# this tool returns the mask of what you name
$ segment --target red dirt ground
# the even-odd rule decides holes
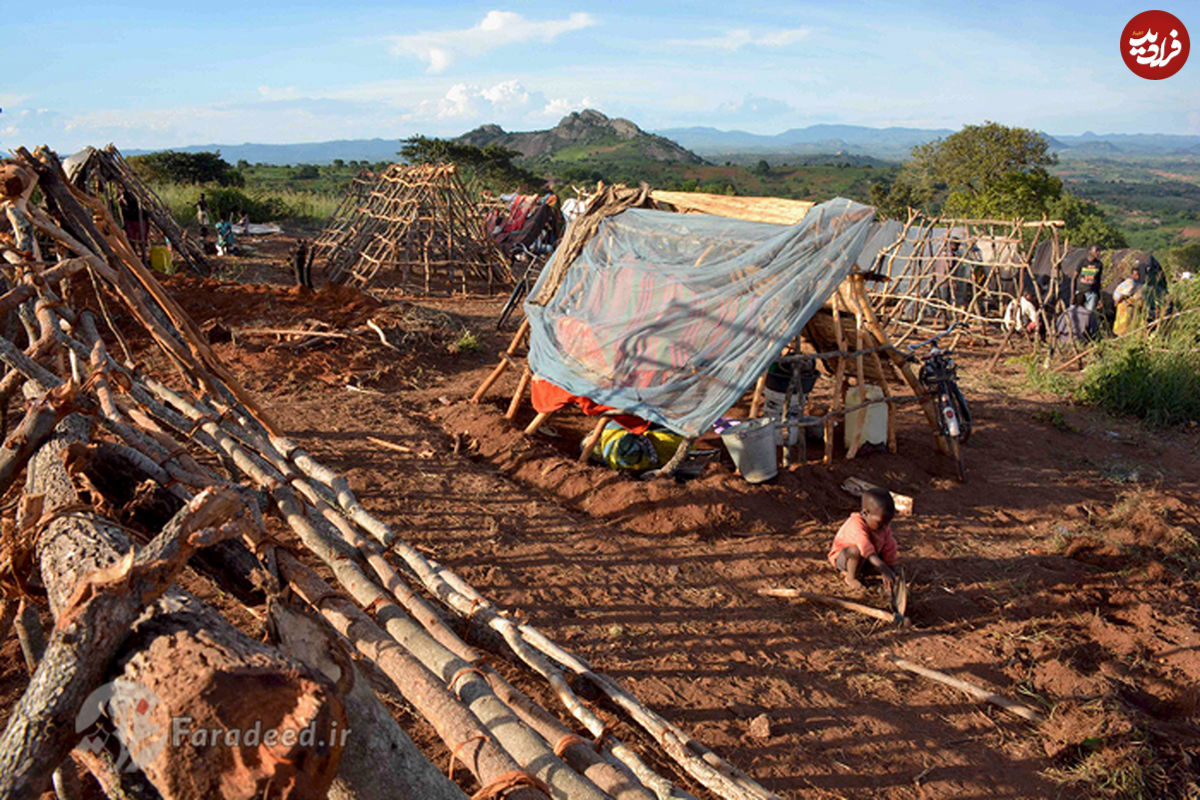
[[[958,484],[914,409],[900,411],[899,451],[794,467],[770,483],[751,487],[719,463],[690,483],[641,482],[573,458],[590,422],[568,412],[551,419],[549,435],[523,436],[528,406],[513,426],[502,418],[517,377],[509,373],[480,406],[466,402],[509,338],[492,324],[503,298],[373,300],[345,290],[307,295],[285,287],[236,285],[175,276],[166,283],[202,325],[219,322],[224,329],[318,327],[352,336],[311,345],[242,334],[215,347],[302,445],[343,473],[366,506],[493,599],[516,610],[769,788],[787,797],[900,799],[1092,797],[1196,797],[1200,764],[1200,635],[1197,631],[1200,565],[1200,463],[1196,428],[1158,432],[1029,392],[1012,366],[988,372],[985,359],[964,354],[960,367],[977,426],[967,450],[968,483]],[[849,596],[823,557],[836,527],[858,503],[839,486],[852,475],[915,497],[915,513],[894,523],[911,586],[911,628],[903,629],[822,607],[760,596],[767,585]],[[889,652],[1036,706],[1050,717],[1039,728],[887,664]],[[414,738],[438,753],[429,730],[416,721]],[[555,702],[524,677],[521,684],[553,710]],[[755,737],[750,722],[765,713],[770,729]],[[369,442],[368,435],[410,448],[400,453]],[[365,320],[379,323],[393,347],[384,346]],[[859,600],[883,605],[878,588]],[[623,724],[617,734],[636,742],[638,735]]]

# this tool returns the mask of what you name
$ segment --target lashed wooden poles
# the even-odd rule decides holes
[[[312,668],[322,672],[341,686],[348,719],[345,747],[339,772],[330,789],[330,800],[394,800],[398,798],[420,798],[424,800],[467,800],[466,795],[419,751],[413,741],[395,721],[369,687],[359,667],[351,660],[349,652],[325,622],[301,613],[284,602],[274,602],[270,609],[270,619],[275,639],[283,651]]]
[[[432,722],[439,735],[457,759],[483,784],[520,769],[517,763],[498,744],[477,719],[459,704],[457,699],[410,655],[376,625],[353,602],[336,592],[307,567],[285,551],[275,553],[282,577],[342,635],[383,670],[410,703]],[[526,800],[546,800],[546,794],[530,788],[521,788],[509,796]]]
[[[535,730],[573,769],[587,777],[615,800],[654,800],[654,796],[629,772],[615,766],[598,752],[602,747],[579,737],[513,686],[491,667],[483,666],[482,670],[497,696],[531,728]]]
[[[308,519],[290,487],[280,485],[287,478],[273,467],[259,462],[193,405],[184,401],[181,409],[199,424],[237,464],[239,468],[270,492],[287,522],[310,550],[320,557],[333,572],[341,585],[363,606],[372,607],[389,635],[424,668],[441,677],[479,721],[516,760],[548,784],[569,796],[587,800],[600,800],[600,791],[570,770],[523,725],[512,723],[511,715],[494,696],[486,681],[471,665],[440,644],[407,616],[352,559],[346,558],[345,545],[339,548]],[[497,775],[480,776],[481,783],[496,779]],[[357,533],[344,527],[342,533]]]
[[[411,289],[415,283],[424,293],[466,291],[471,284],[492,292],[497,276],[510,283],[514,278],[499,247],[484,230],[476,203],[467,195],[453,164],[393,165],[373,179],[361,174],[313,248],[317,259],[324,262],[330,282],[348,281],[365,288],[385,272],[398,273],[401,285]]]
[[[493,385],[510,365],[520,347],[521,340],[529,333],[530,325],[529,318],[527,316],[518,327],[507,349],[501,356],[501,360],[489,375],[480,385],[469,401],[475,403],[479,403]]]

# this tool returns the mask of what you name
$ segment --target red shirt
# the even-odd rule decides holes
[[[898,548],[889,524],[876,531],[870,531],[860,513],[854,512],[842,525],[835,536],[828,558],[831,564],[836,565],[837,555],[845,548],[852,545],[857,546],[861,555],[865,559],[877,553],[888,566],[894,566],[897,561]]]

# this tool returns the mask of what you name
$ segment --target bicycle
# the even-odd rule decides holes
[[[535,282],[543,265],[547,258],[532,251],[524,245],[519,245],[522,252],[515,257],[525,260],[527,264],[522,276],[517,282],[501,311],[496,324],[496,329],[501,330],[520,303],[522,299]]]
[[[922,342],[909,345],[909,360],[916,361],[915,351],[928,345],[932,348],[928,354],[919,357],[921,362],[918,378],[928,395],[934,398],[939,429],[947,441],[955,461],[958,482],[966,481],[961,448],[969,439],[972,428],[970,409],[957,384],[957,371],[952,352],[939,347],[936,342],[964,323],[956,322],[940,333]]]

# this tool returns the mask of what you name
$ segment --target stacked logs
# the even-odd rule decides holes
[[[449,570],[410,546],[358,502],[344,477],[317,462],[284,433],[224,368],[190,319],[141,263],[102,202],[66,182],[54,154],[20,150],[11,166],[39,187],[45,205],[33,206],[28,192],[3,199],[29,220],[56,260],[35,260],[9,240],[0,241],[7,287],[0,309],[18,315],[20,335],[0,338],[3,404],[20,388],[28,399],[24,416],[0,449],[0,495],[17,508],[5,579],[26,605],[43,590],[55,623],[45,646],[29,645],[33,675],[0,740],[0,796],[35,797],[51,780],[67,783],[79,765],[111,796],[224,797],[464,798],[456,778],[478,798],[662,800],[693,797],[659,774],[630,746],[612,735],[617,719],[580,699],[584,690],[653,740],[680,772],[716,798],[763,800],[776,797],[638,700],[614,680],[491,602]],[[211,579],[265,624],[254,639],[172,582],[185,565]],[[380,700],[401,701],[430,723],[451,755],[448,778],[417,749]],[[502,677],[484,658],[485,645],[547,682],[573,722],[564,723]],[[135,362],[130,333],[153,342],[162,357],[140,354],[154,369]],[[310,731],[307,738],[233,736],[249,730]],[[109,736],[84,738],[77,722],[97,719]],[[470,645],[447,622],[455,616],[465,623]]]

